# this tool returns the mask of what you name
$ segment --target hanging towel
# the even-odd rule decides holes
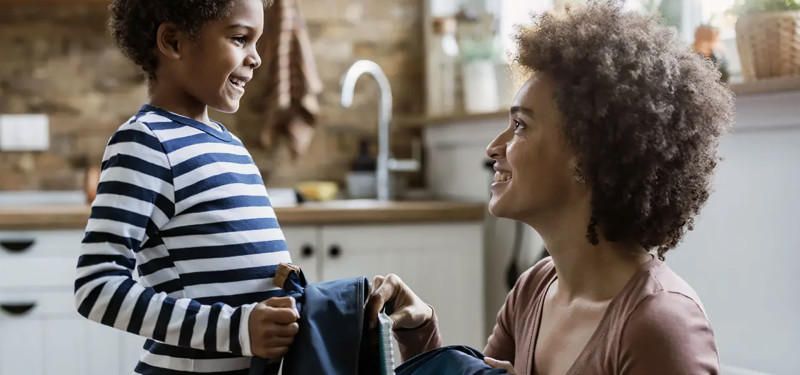
[[[293,156],[298,156],[306,151],[312,140],[319,107],[317,96],[321,93],[323,85],[317,71],[305,23],[299,12],[297,0],[275,0],[272,6],[265,10],[265,31],[259,46],[259,53],[264,59],[266,74],[263,83],[265,90],[262,99],[256,101],[255,109],[264,114],[260,137],[262,147],[273,147],[279,138],[288,138]]]

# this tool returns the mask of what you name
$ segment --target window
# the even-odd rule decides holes
[[[666,11],[672,13],[667,16],[679,34],[686,42],[691,44],[694,40],[694,30],[702,24],[709,24],[720,29],[720,42],[729,63],[729,67],[733,80],[736,80],[740,70],[735,38],[735,18],[726,12],[733,4],[735,0],[625,0],[625,8],[646,13]],[[554,8],[561,8],[568,3],[579,3],[583,0],[505,0],[497,1],[499,9],[495,13],[500,15],[499,29],[504,51],[513,51],[514,45],[511,37],[514,31],[514,25],[530,23],[530,12],[539,12]]]

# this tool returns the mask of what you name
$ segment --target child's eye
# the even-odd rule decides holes
[[[247,42],[247,37],[243,36],[236,36],[232,38],[237,44],[241,45],[245,45]]]

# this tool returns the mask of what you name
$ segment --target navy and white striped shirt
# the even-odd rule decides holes
[[[221,131],[200,122],[145,104],[140,112],[119,128],[111,138],[105,151],[97,197],[93,204],[78,262],[75,289],[76,306],[80,314],[94,321],[149,338],[134,373],[141,374],[171,374],[204,373],[247,374],[251,355],[247,320],[254,304],[281,293],[271,284],[278,263],[291,261],[287,246],[257,167],[241,142],[220,124]],[[136,268],[138,281],[131,274]]]

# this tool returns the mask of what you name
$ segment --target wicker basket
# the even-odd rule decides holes
[[[800,75],[800,12],[792,12],[786,11],[749,14],[740,16],[736,24],[737,45],[741,63],[742,75],[745,80],[763,79],[763,78]]]

